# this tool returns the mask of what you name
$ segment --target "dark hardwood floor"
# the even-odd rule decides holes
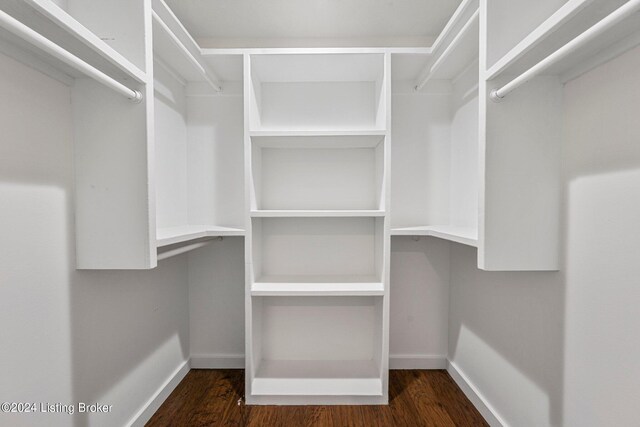
[[[390,370],[390,402],[388,406],[245,406],[243,401],[244,383],[244,370],[191,370],[154,415],[146,426],[240,426],[295,427],[326,426],[330,427],[425,426],[488,426],[486,422],[446,372],[441,370]]]

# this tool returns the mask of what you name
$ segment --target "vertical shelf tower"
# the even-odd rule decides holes
[[[388,336],[390,231],[389,220],[390,82],[390,57],[388,53],[339,53],[297,50],[289,52],[244,54],[245,163],[247,236],[246,241],[246,398],[248,404],[379,404],[388,402]]]

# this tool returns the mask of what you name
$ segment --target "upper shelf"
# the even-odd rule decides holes
[[[478,58],[479,48],[479,12],[477,0],[465,0],[460,5],[443,30],[434,44],[432,57],[416,81],[416,85],[419,90],[430,80],[442,79],[447,80],[452,80],[461,73]]]
[[[524,72],[591,27],[619,7],[625,4],[626,0],[606,0],[602,1],[582,0],[569,0],[561,7],[487,70],[485,79],[490,80],[502,75],[515,75]],[[618,43],[622,44],[622,48],[629,48],[636,44],[640,43],[640,36],[637,32],[640,28],[640,13],[634,13],[620,23],[598,36],[584,46],[576,50],[548,69],[545,74],[552,74],[561,75],[582,64],[586,64],[591,58],[603,53],[614,54],[620,52],[615,49],[606,49]]]
[[[218,77],[211,71],[206,63],[201,57],[200,49],[198,45],[163,0],[153,0],[153,45],[154,53],[167,65],[180,75],[186,82],[198,82],[205,81],[217,90],[220,90],[220,83]]]
[[[2,2],[2,10],[59,46],[113,78],[124,80],[133,80],[139,83],[145,83],[147,79],[145,73],[107,43],[50,0],[25,0]],[[1,36],[9,40],[25,50],[45,58],[46,62],[51,64],[66,74],[75,77],[82,77],[80,73],[60,61],[40,51],[28,43],[2,30]]]

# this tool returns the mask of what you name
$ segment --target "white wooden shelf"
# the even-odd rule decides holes
[[[252,138],[257,137],[293,137],[298,136],[302,137],[307,136],[357,136],[378,136],[382,137],[386,134],[386,130],[376,129],[329,129],[293,130],[282,129],[278,130],[254,130],[249,132],[249,134]]]
[[[476,60],[478,56],[479,46],[479,16],[477,10],[463,27],[451,43],[433,63],[430,70],[430,79],[442,79],[451,80],[461,73],[468,65]]]
[[[435,42],[433,47],[434,55],[422,72],[418,76],[416,83],[419,90],[429,81],[438,79],[449,80],[455,79],[459,75],[471,64],[477,60],[479,52],[479,12],[477,0],[467,0],[462,2]]]
[[[333,130],[329,131],[268,131],[250,132],[252,143],[258,147],[263,148],[374,148],[380,145],[384,140],[386,132],[378,130],[338,131]]]
[[[333,217],[381,217],[385,216],[385,212],[381,210],[251,210],[251,217]]]
[[[310,396],[383,396],[382,383],[379,370],[373,360],[262,360],[252,382],[252,395],[291,396],[295,395]]]
[[[486,80],[492,80],[501,75],[512,75],[522,73],[546,57],[626,2],[621,0],[592,1],[588,0],[570,0],[537,27],[503,56],[490,66],[486,73]],[[611,47],[620,44],[623,51],[640,43],[640,36],[636,33],[640,27],[640,14],[636,13],[599,36],[584,47],[580,48],[546,71],[546,74],[561,74],[566,73],[573,68],[585,65],[583,72],[616,55],[621,53],[620,49]],[[594,61],[590,64],[590,58],[604,53],[602,61]]]
[[[139,83],[143,83],[147,81],[146,73],[142,70],[68,13],[50,0],[26,0],[3,5],[3,10],[45,37],[53,41],[61,47],[110,76],[119,79],[131,79]],[[83,75],[53,57],[46,60],[63,72],[73,77],[83,77]],[[26,50],[31,52],[35,49],[22,40],[11,37],[10,40]]]
[[[201,58],[200,49],[198,45],[163,0],[154,0],[153,5],[153,49],[156,56],[160,58],[162,62],[177,73],[187,82],[207,82],[217,89],[220,85],[219,79],[208,67],[206,62]]]
[[[158,228],[156,236],[157,247],[161,247],[207,237],[232,236],[244,236],[246,230],[235,228],[207,225],[187,225],[181,226],[162,228]]]
[[[444,225],[438,226],[422,226],[395,228],[392,228],[391,235],[396,236],[428,236],[435,237],[475,247],[478,247],[478,233],[476,229],[467,227],[460,227]]]
[[[259,278],[251,287],[251,294],[254,296],[356,296],[360,295],[365,296],[380,296],[384,294],[384,285],[375,276],[265,276]]]

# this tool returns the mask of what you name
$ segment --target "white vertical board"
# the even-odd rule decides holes
[[[560,165],[562,122],[562,87],[558,78],[553,76],[537,78],[510,95],[504,102],[496,103],[487,98],[491,89],[505,82],[505,78],[490,82],[480,98],[486,109],[484,129],[480,136],[481,163],[483,180],[480,190],[481,217],[479,227],[479,252],[478,267],[487,270],[557,270],[559,265]]]
[[[78,78],[72,92],[76,175],[76,213],[77,269],[143,269],[156,267],[155,233],[156,229],[154,169],[154,97],[152,80],[139,89],[143,94],[142,103],[135,104],[92,80]],[[97,28],[117,37],[115,43],[128,53],[126,56],[149,75],[153,75],[151,36],[151,6],[149,0],[139,0],[122,9],[110,9],[103,2],[70,2],[69,9],[82,22],[94,23]],[[121,16],[127,23],[117,28],[111,28],[120,22],[115,15]],[[131,32],[121,31],[131,27]],[[112,15],[114,20],[104,19]]]
[[[147,111],[152,108],[152,101],[147,98],[140,104],[135,104],[92,80],[78,78],[72,92],[73,98],[76,186],[77,267],[81,269],[136,269],[151,268],[155,266],[155,215],[151,197],[149,155],[149,146],[151,139],[148,128]]]

